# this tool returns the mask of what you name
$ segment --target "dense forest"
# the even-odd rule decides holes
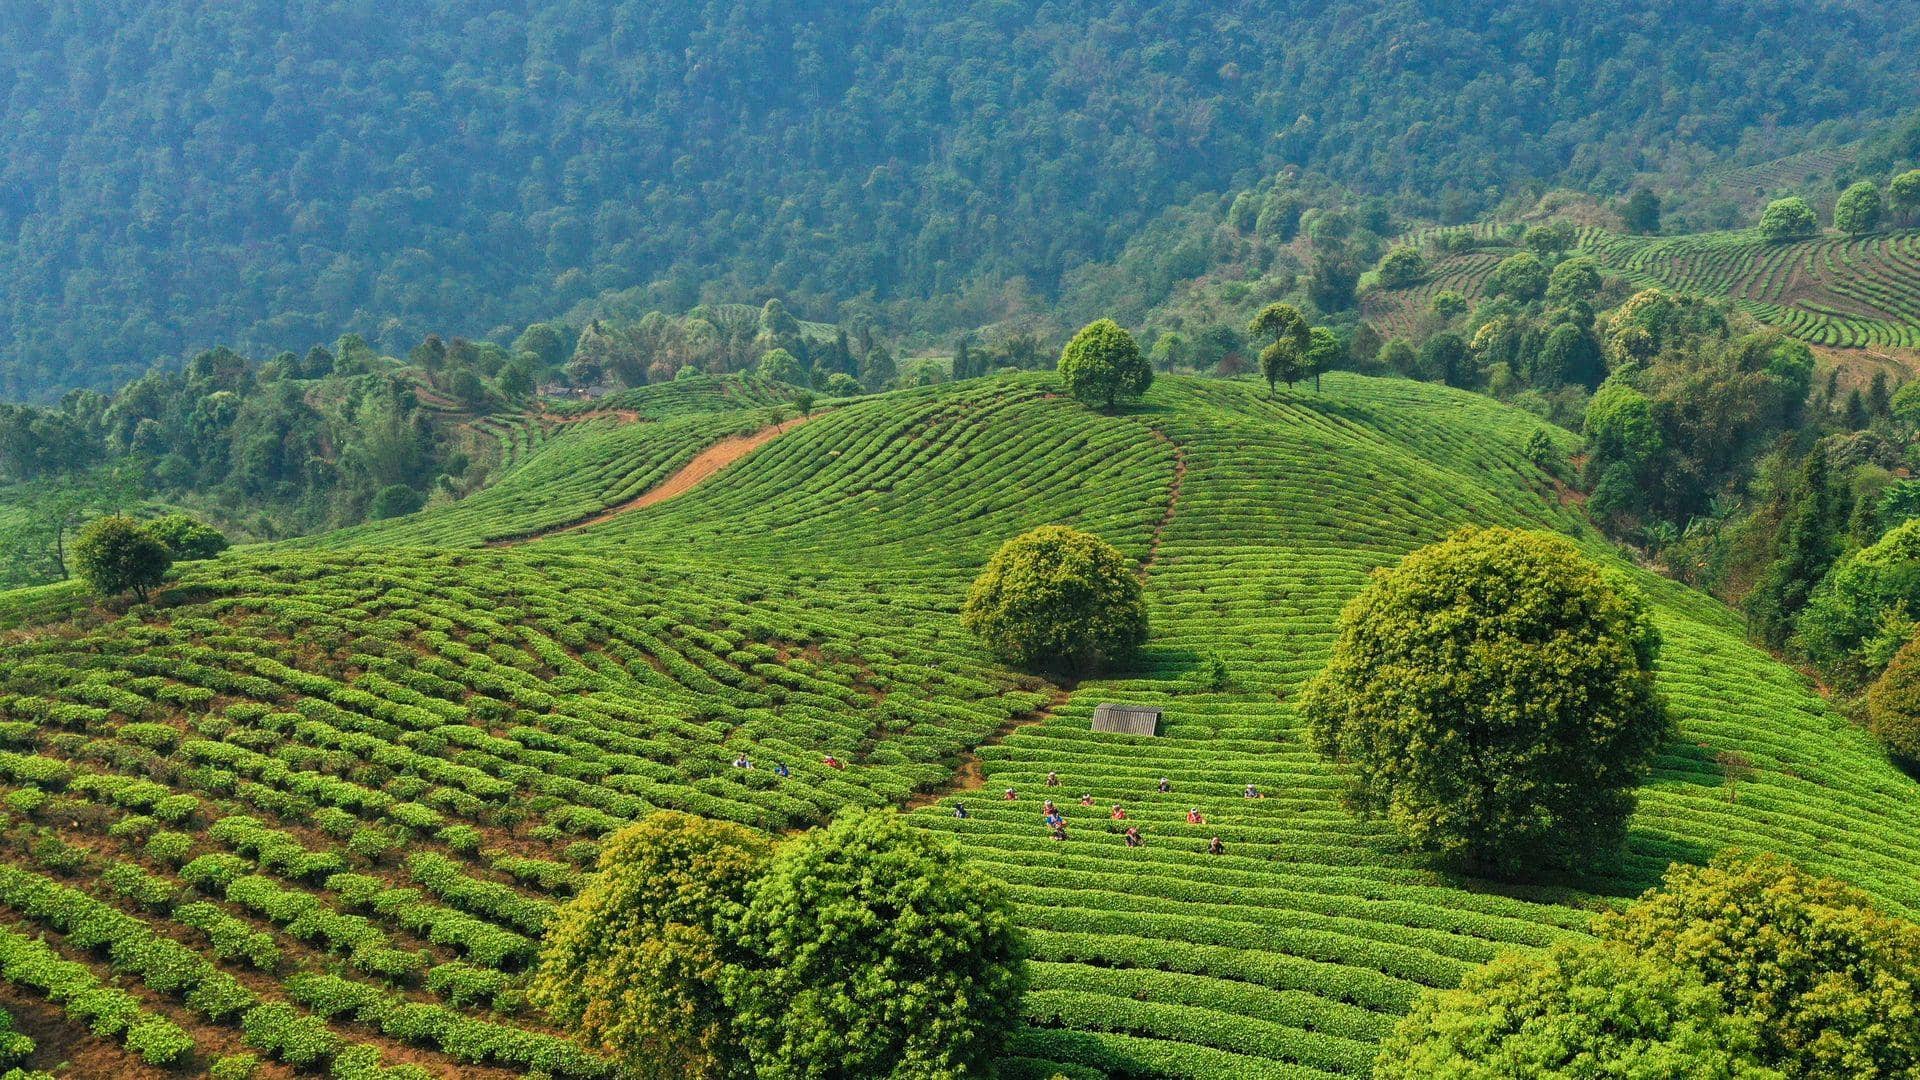
[[[644,287],[657,308],[785,295],[800,316],[839,321],[838,300],[867,303],[898,327],[940,332],[993,322],[1049,300],[1072,269],[1110,256],[1163,209],[1300,164],[1444,220],[1465,220],[1517,179],[1542,178],[1616,195],[1643,173],[1731,153],[1753,161],[1858,133],[1907,102],[1920,51],[1913,3],[1579,3],[1431,5],[1400,0],[1272,11],[1251,4],[1018,2],[755,5],[438,0],[416,3],[145,0],[109,8],[66,0],[0,11],[0,280],[0,397],[49,399],[68,387],[124,384],[157,356],[184,356],[214,341],[261,356],[358,331],[378,348],[401,351],[430,331],[499,338],[609,290]]]

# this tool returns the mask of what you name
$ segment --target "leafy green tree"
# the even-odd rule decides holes
[[[1763,211],[1759,224],[1762,235],[1768,240],[1781,241],[1797,239],[1815,235],[1818,230],[1817,219],[1811,207],[1800,197],[1794,196],[1772,201]]]
[[[1765,1061],[1796,1077],[1901,1077],[1920,1069],[1920,1031],[1914,987],[1920,986],[1920,926],[1879,912],[1865,894],[1839,881],[1812,876],[1778,855],[1727,853],[1703,867],[1674,863],[1658,886],[1625,911],[1604,916],[1595,927],[1599,935],[1692,973],[1719,991],[1730,1013],[1750,1019],[1758,1026]]]
[[[1112,410],[1120,398],[1139,398],[1151,386],[1153,370],[1131,335],[1111,319],[1102,318],[1086,325],[1070,339],[1061,353],[1058,369],[1069,394],[1082,402]]]
[[[1305,373],[1313,378],[1316,392],[1321,389],[1320,378],[1326,371],[1333,370],[1346,362],[1348,346],[1331,329],[1320,326],[1312,327],[1303,366]]]
[[[1262,375],[1269,384],[1269,397],[1274,397],[1276,384],[1284,380],[1290,391],[1295,382],[1308,375],[1308,353],[1312,345],[1312,331],[1305,318],[1297,308],[1283,303],[1273,303],[1262,309],[1249,323],[1248,332],[1256,338],[1265,338],[1269,341],[1260,354],[1259,362]]]
[[[511,401],[525,401],[531,397],[535,389],[535,378],[529,366],[510,360],[501,371],[497,383],[501,395]]]
[[[1891,210],[1901,218],[1902,223],[1910,225],[1920,218],[1920,170],[1912,170],[1895,177],[1889,184],[1888,203]]]
[[[1545,295],[1550,282],[1550,273],[1537,255],[1530,251],[1522,251],[1506,258],[1494,270],[1488,280],[1488,294],[1495,297],[1506,296],[1522,302],[1536,300]]]
[[[1841,558],[1818,584],[1797,620],[1794,644],[1828,678],[1843,688],[1854,689],[1869,681],[1914,634],[1914,613],[1920,613],[1920,518],[1896,526],[1870,546]]]
[[[713,1080],[753,1076],[721,987],[726,970],[741,959],[731,941],[732,928],[745,913],[749,887],[771,857],[773,844],[764,834],[736,824],[673,811],[658,811],[608,837],[601,851],[598,872],[576,898],[563,907],[548,928],[528,996],[566,1030],[620,1061],[630,1074],[640,1078]]]
[[[369,520],[384,520],[417,512],[424,504],[424,498],[416,489],[403,484],[391,484],[380,489],[375,495],[369,507]]]
[[[1842,550],[1847,512],[1844,485],[1834,484],[1826,444],[1816,444],[1803,461],[1793,483],[1794,494],[1779,533],[1777,551],[1740,605],[1755,636],[1772,648],[1784,647],[1815,586],[1822,580]]]
[[[1147,618],[1140,584],[1131,561],[1100,538],[1065,526],[1051,525],[1037,528],[1002,544],[972,585],[961,612],[964,625],[1004,659],[1022,666],[1062,665],[1071,670],[1086,671],[1127,661],[1147,638]]]
[[[1592,334],[1576,326],[1564,323],[1554,327],[1540,346],[1533,374],[1537,384],[1549,386],[1567,383],[1595,388],[1606,375],[1602,349]]]
[[[1629,232],[1645,235],[1657,234],[1661,227],[1661,202],[1649,189],[1642,187],[1633,192],[1622,207],[1622,219]]]
[[[132,518],[122,515],[109,515],[95,520],[82,529],[74,541],[71,557],[73,571],[92,591],[105,597],[131,590],[143,604],[148,599],[149,591],[160,584],[172,561],[172,555],[166,546]]]
[[[543,368],[554,368],[562,364],[568,357],[566,338],[560,329],[551,323],[539,322],[529,325],[515,340],[512,351],[516,354],[530,353]]]
[[[1401,289],[1417,284],[1425,278],[1427,271],[1426,260],[1416,248],[1402,246],[1392,249],[1382,259],[1378,268],[1378,282],[1384,289]]]
[[[1592,258],[1577,256],[1563,261],[1552,270],[1545,295],[1548,301],[1557,304],[1566,304],[1574,301],[1591,299],[1601,290],[1603,281],[1598,265]]]
[[[1176,332],[1169,331],[1161,334],[1154,344],[1150,352],[1150,358],[1155,365],[1168,374],[1172,374],[1178,367],[1191,361],[1193,354],[1192,344],[1185,336]]]
[[[967,865],[952,842],[913,826],[892,810],[853,810],[783,846],[764,874],[754,881],[737,940],[751,960],[723,976],[725,1001],[735,1010],[734,1026],[758,1076],[770,1080],[841,1077],[953,1080],[982,1075],[1001,1054],[1004,1039],[1017,1020],[1025,983],[1024,950],[1004,888]]]
[[[1383,369],[1403,375],[1412,376],[1419,372],[1418,355],[1412,345],[1403,338],[1395,337],[1382,344],[1376,359],[1377,364]]]
[[[1364,816],[1381,816],[1415,847],[1483,865],[1511,867],[1530,860],[1564,863],[1610,850],[1620,838],[1639,783],[1671,726],[1652,680],[1659,637],[1639,595],[1589,563],[1568,539],[1547,533],[1469,528],[1409,555],[1395,568],[1380,571],[1341,613],[1332,659],[1307,689],[1304,706],[1316,750],[1349,768],[1346,802]]]
[[[823,388],[828,394],[834,397],[855,397],[863,394],[863,389],[859,382],[849,375],[841,372],[835,372],[829,376]]]
[[[1696,1080],[1786,1080],[1760,1060],[1760,1036],[1752,1020],[1727,1014],[1718,993],[1696,977],[1613,943],[1562,943],[1542,953],[1507,952],[1468,974],[1457,989],[1425,994],[1382,1045],[1373,1070],[1374,1080],[1508,1080],[1645,1080],[1657,1077]]]
[[[758,373],[764,378],[792,385],[804,385],[809,381],[806,372],[799,360],[784,348],[776,348],[764,354],[758,362]]]
[[[1867,695],[1867,711],[1871,730],[1893,755],[1911,763],[1920,763],[1920,637],[1915,637],[1902,646],[1870,688]]]
[[[1472,387],[1478,380],[1469,345],[1459,334],[1449,330],[1444,330],[1430,336],[1419,348],[1414,367],[1419,378],[1461,388]]]
[[[1471,304],[1462,294],[1454,290],[1442,290],[1434,295],[1430,305],[1433,312],[1444,320],[1450,321],[1471,311]]]
[[[1554,257],[1571,248],[1577,240],[1576,230],[1570,222],[1554,221],[1529,228],[1524,235],[1523,243],[1532,252],[1544,259]]]
[[[182,513],[173,513],[151,520],[144,525],[148,533],[167,547],[174,561],[189,561],[209,559],[218,555],[230,546],[229,538],[215,529]]]
[[[1870,232],[1879,227],[1885,209],[1878,186],[1870,181],[1862,180],[1848,187],[1839,197],[1835,205],[1833,218],[1835,227],[1849,234],[1858,234]]]
[[[865,353],[860,363],[860,384],[869,392],[877,392],[884,389],[898,377],[898,369],[895,359],[885,346],[876,344]]]

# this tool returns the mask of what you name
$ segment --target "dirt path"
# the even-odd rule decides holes
[[[951,779],[934,789],[914,795],[903,804],[903,812],[909,812],[935,804],[952,795],[981,789],[985,784],[984,768],[978,754],[979,749],[1000,744],[1019,730],[1049,720],[1058,708],[1071,698],[1071,689],[1055,688],[1050,700],[1034,711],[1015,716],[972,750],[963,754],[960,765]]]
[[[1151,430],[1155,439],[1173,445],[1175,453],[1174,474],[1169,488],[1167,505],[1162,517],[1153,528],[1148,556],[1140,567],[1139,576],[1144,582],[1151,570],[1157,563],[1163,533],[1175,517],[1187,469],[1183,448],[1157,427]]]
[[[765,428],[748,435],[730,437],[708,446],[674,474],[635,498],[582,519],[554,526],[526,535],[489,541],[487,547],[510,547],[555,535],[589,528],[631,512],[657,504],[685,493],[771,440],[812,418],[802,415]]]

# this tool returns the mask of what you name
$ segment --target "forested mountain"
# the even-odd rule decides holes
[[[1730,153],[1755,160],[1857,132],[1908,102],[1920,56],[1920,3],[1825,0],[1811,4],[1560,0],[1524,5],[1373,0],[1335,5],[987,0],[664,4],[650,2],[133,0],[115,6],[59,0],[0,9],[0,397],[47,397],[64,388],[124,383],[154,358],[221,343],[262,356],[359,331],[383,348],[404,349],[428,330],[476,337],[550,316],[606,290],[651,284],[656,306],[785,295],[804,318],[832,318],[833,299],[869,296],[896,324],[938,329],[987,322],[1051,294],[1068,270],[1115,254],[1131,233],[1166,207],[1302,164],[1363,192],[1402,194],[1440,220],[1468,216],[1517,179],[1542,178],[1617,194],[1638,174]]]

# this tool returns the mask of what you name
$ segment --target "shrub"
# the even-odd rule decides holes
[[[1802,198],[1795,196],[1772,201],[1763,211],[1759,224],[1760,231],[1766,239],[1778,241],[1796,239],[1813,235],[1818,231],[1817,219],[1812,209]]]
[[[1004,890],[965,864],[951,843],[909,826],[893,811],[854,811],[787,844],[753,886],[741,933],[749,964],[728,970],[723,988],[745,1047],[759,1075],[959,1078],[975,1075],[994,1059],[1016,1019],[1025,982],[1023,951]]]
[[[1315,747],[1324,756],[1351,766],[1345,800],[1362,815],[1381,815],[1416,847],[1486,865],[1510,865],[1532,857],[1562,862],[1616,843],[1634,803],[1632,792],[1670,726],[1652,680],[1658,636],[1637,593],[1616,586],[1567,539],[1544,533],[1468,527],[1382,571],[1344,608],[1331,661],[1309,686],[1304,705]]]
[[[255,1054],[241,1053],[222,1056],[214,1061],[209,1068],[208,1074],[209,1080],[251,1080],[258,1066],[259,1060]]]
[[[192,561],[213,558],[231,546],[228,538],[217,530],[184,514],[174,513],[151,520],[144,527],[154,538],[167,547],[175,561]]]
[[[1391,250],[1382,260],[1378,269],[1378,279],[1381,286],[1388,289],[1401,289],[1417,284],[1425,277],[1427,271],[1426,260],[1416,248],[1399,247]]]
[[[1111,319],[1100,319],[1082,328],[1065,346],[1057,367],[1069,394],[1087,404],[1100,405],[1111,410],[1120,398],[1137,398],[1145,393],[1154,378],[1152,368],[1131,335]]]
[[[964,625],[1002,658],[1023,666],[1060,664],[1077,671],[1128,661],[1147,637],[1147,620],[1141,588],[1132,564],[1119,551],[1097,537],[1063,526],[1042,526],[1003,544],[971,587],[962,611]]]
[[[1506,296],[1524,302],[1538,299],[1545,295],[1550,283],[1549,270],[1533,252],[1519,252],[1505,259],[1497,266],[1488,279],[1488,294],[1495,297]]]
[[[1373,1073],[1375,1080],[1424,1080],[1429,1077],[1474,1078],[1599,1078],[1686,1077],[1696,1080],[1783,1080],[1780,1074],[1759,1065],[1759,1033],[1750,1018],[1728,1016],[1718,993],[1693,976],[1615,944],[1587,942],[1561,944],[1543,953],[1509,953],[1468,974],[1458,989],[1424,995],[1381,1047]]]
[[[620,1057],[638,1076],[716,1078],[738,1075],[743,1065],[730,1009],[722,1002],[719,981],[732,955],[723,929],[743,912],[747,887],[772,850],[767,838],[743,826],[662,810],[610,836],[595,878],[553,921],[528,996],[586,1042]]]
[[[1794,1076],[1902,1077],[1920,1069],[1920,1023],[1916,1020],[1915,987],[1920,985],[1920,926],[1879,913],[1864,893],[1840,882],[1812,876],[1778,855],[1747,857],[1732,852],[1704,867],[1675,864],[1658,886],[1625,912],[1605,915],[1596,926],[1599,935],[1688,970],[1720,991],[1730,1012],[1751,1019],[1758,1027],[1766,1060]]]
[[[417,512],[424,504],[424,497],[413,488],[400,484],[394,484],[382,488],[376,493],[369,507],[368,518],[375,521],[385,520]]]

